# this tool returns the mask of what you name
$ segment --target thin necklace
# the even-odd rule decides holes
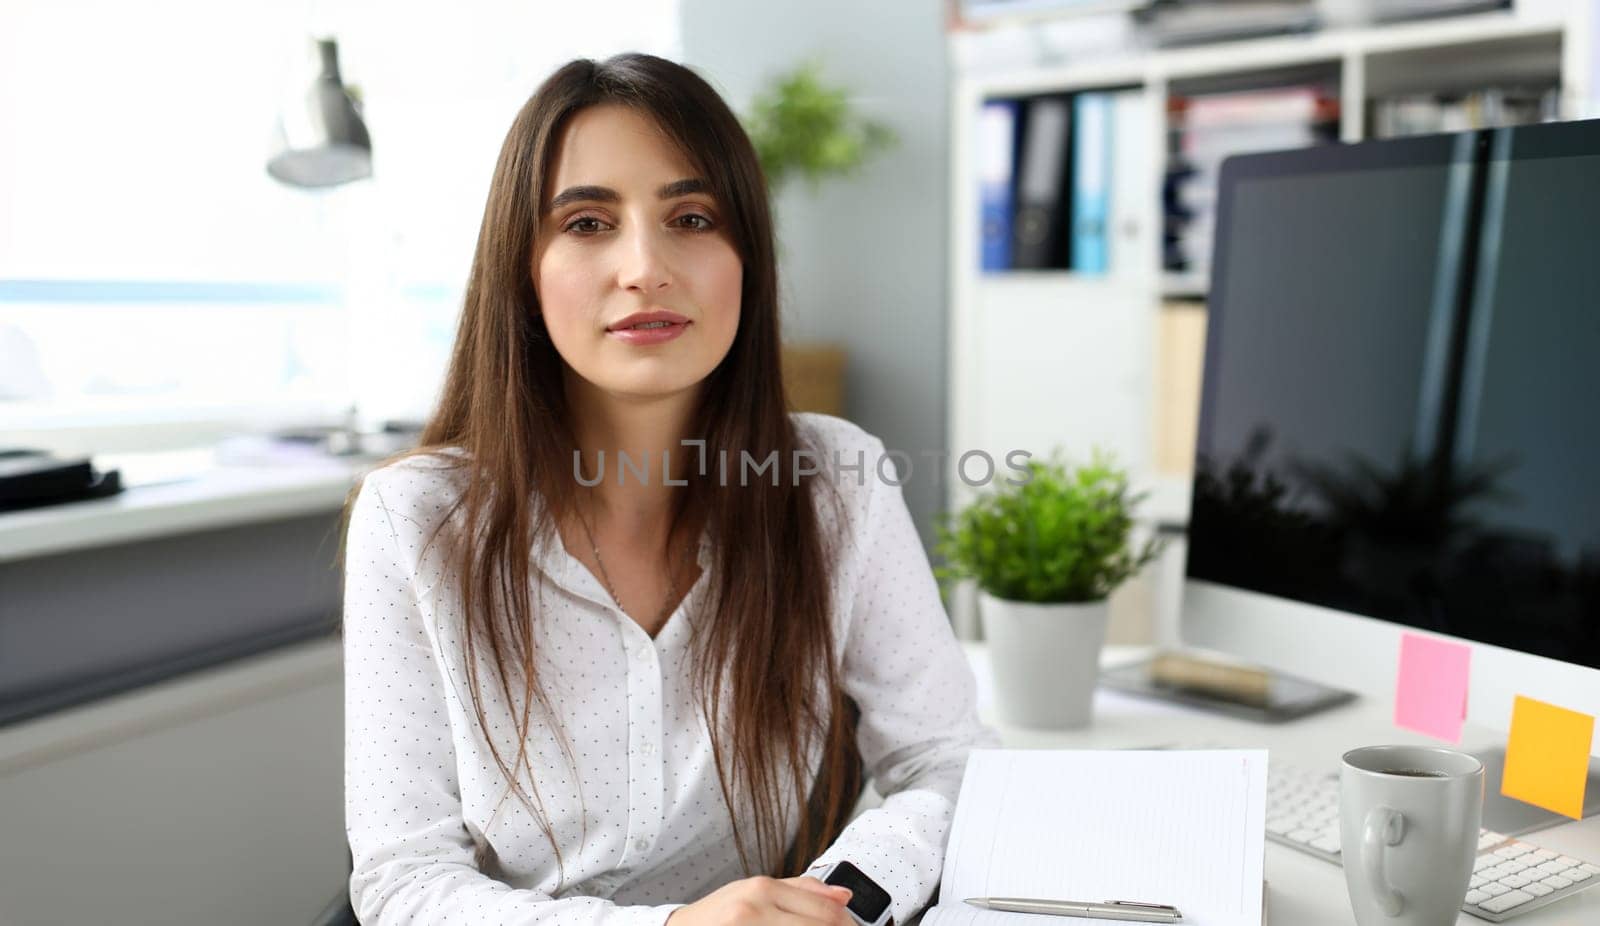
[[[619,609],[626,613],[605,567],[592,531],[581,511],[577,512],[590,543],[597,564],[608,591]],[[676,593],[676,581],[675,570],[669,569],[669,588],[656,622],[658,626],[663,623],[674,601]]]

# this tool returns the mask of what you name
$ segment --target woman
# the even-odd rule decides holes
[[[850,926],[849,895],[815,876],[847,860],[889,895],[891,916],[903,924],[937,888],[951,814],[969,748],[997,741],[975,716],[973,679],[943,612],[931,572],[880,441],[840,418],[785,412],[772,229],[765,186],[752,146],[723,100],[689,69],[650,55],[620,55],[603,63],[575,60],[551,76],[516,116],[496,165],[443,397],[416,450],[370,473],[351,498],[346,541],[346,822],[353,858],[351,900],[363,923],[451,923]],[[886,800],[852,820],[867,775]]]

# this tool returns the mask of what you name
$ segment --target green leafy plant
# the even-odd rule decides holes
[[[794,175],[804,177],[813,193],[821,180],[829,176],[853,174],[874,154],[895,144],[898,137],[886,124],[856,115],[846,90],[823,82],[820,61],[812,58],[791,71],[775,77],[753,101],[745,124],[773,192],[780,190]]]
[[[1152,539],[1136,550],[1129,546],[1133,509],[1148,493],[1130,495],[1127,476],[1104,451],[1095,450],[1088,464],[1071,466],[1056,452],[1047,461],[1028,460],[1028,477],[1019,476],[982,495],[952,517],[949,513],[939,515],[937,551],[947,562],[934,570],[939,579],[975,579],[983,590],[1001,599],[1039,603],[1082,603],[1102,600],[1159,554],[1162,544]]]

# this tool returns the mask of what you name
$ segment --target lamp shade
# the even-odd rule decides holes
[[[368,131],[351,96],[343,84],[339,73],[337,43],[332,38],[316,40],[315,75],[306,91],[292,100],[280,114],[271,157],[266,165],[269,174],[283,183],[300,188],[314,188],[334,186],[371,175],[371,144]]]

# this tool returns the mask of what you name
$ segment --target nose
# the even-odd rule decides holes
[[[625,235],[619,254],[618,281],[622,288],[646,294],[651,294],[668,287],[671,277],[665,250],[666,244],[659,238],[657,232],[646,223],[635,222],[633,230]]]

